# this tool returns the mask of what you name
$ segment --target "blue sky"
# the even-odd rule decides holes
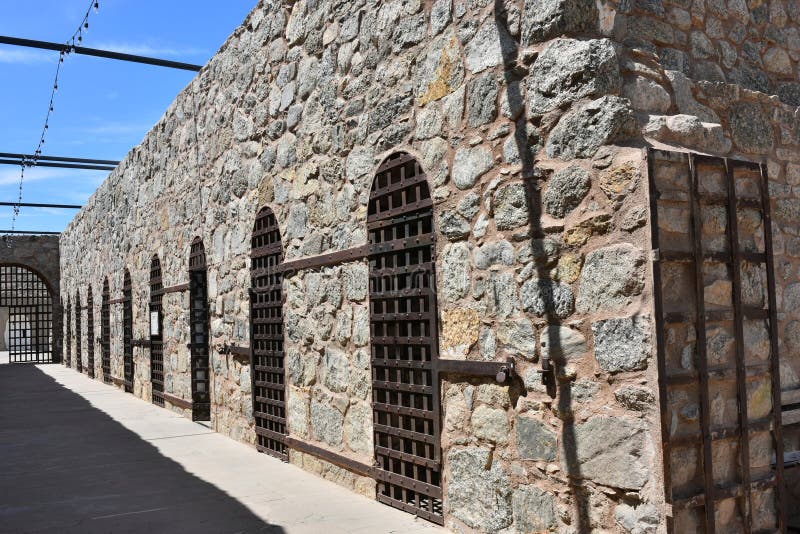
[[[177,94],[195,76],[193,72],[77,55],[67,56],[62,68],[43,155],[121,160],[160,117]],[[89,31],[84,35],[83,46],[112,50],[204,65],[256,4],[256,0],[99,0],[99,12],[90,16]],[[35,150],[44,121],[59,53],[0,44],[0,152],[31,153]],[[77,28],[89,4],[89,0],[0,0],[0,35],[63,43]],[[105,178],[108,172],[38,168],[26,170],[23,186],[23,202],[82,204]],[[23,207],[15,228],[36,231],[61,231],[76,211]],[[0,165],[0,201],[14,202],[17,197],[19,167]],[[0,207],[0,230],[10,229],[12,209]]]

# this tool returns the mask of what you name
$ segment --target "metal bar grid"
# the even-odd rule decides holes
[[[95,374],[94,363],[94,349],[95,345],[94,324],[94,302],[92,289],[90,285],[87,291],[87,372],[89,377],[94,378]]]
[[[190,338],[191,367],[192,371],[191,382],[192,400],[191,405],[193,421],[210,421],[210,380],[209,357],[209,310],[207,286],[207,273],[206,256],[202,240],[198,237],[192,241],[189,260]]]
[[[135,362],[133,356],[133,346],[132,344],[133,334],[132,286],[130,272],[126,268],[123,277],[123,358],[124,373],[123,378],[124,388],[126,392],[133,393],[134,389],[135,369]]]
[[[774,424],[774,429],[772,434],[776,460],[775,472],[776,480],[776,503],[778,511],[778,527],[781,532],[786,532],[787,526],[787,504],[784,474],[784,449],[782,431],[781,392],[779,359],[777,306],[772,235],[771,212],[769,193],[769,180],[766,165],[760,165],[761,179],[759,183],[762,205],[764,240],[766,258],[767,292],[769,314],[772,400]]]
[[[78,372],[83,372],[82,351],[82,314],[81,312],[82,308],[79,291],[76,290],[75,297],[75,344],[76,348],[75,352],[76,360],[76,367]]]
[[[67,367],[71,367],[71,362],[72,350],[71,346],[72,334],[72,310],[70,301],[68,296],[66,310],[66,312],[64,316],[64,320],[66,324],[65,333],[65,346],[66,350],[65,361]]]
[[[108,279],[106,278],[103,283],[101,310],[101,365],[103,376],[104,383],[112,383],[111,368],[110,343],[110,292]]]
[[[697,168],[694,157],[690,155],[689,160],[690,175],[689,202],[691,217],[691,232],[694,249],[695,260],[693,264],[695,273],[695,294],[696,314],[695,321],[696,343],[696,367],[698,374],[700,390],[699,395],[701,429],[702,435],[702,460],[704,479],[704,492],[707,500],[704,508],[707,534],[715,533],[714,500],[714,478],[712,460],[712,445],[709,433],[711,425],[710,420],[710,405],[708,383],[708,371],[704,285],[703,262],[696,260],[703,257],[702,228],[698,185]]]
[[[0,269],[0,307],[8,307],[9,318],[7,330],[9,358],[9,363],[53,363],[52,339],[53,331],[53,307],[52,296],[47,286],[37,273],[21,266],[3,265]]]
[[[150,334],[150,366],[152,402],[159,406],[164,406],[164,371],[163,348],[163,307],[162,302],[163,296],[162,271],[159,257],[155,255],[151,259],[150,278],[150,297],[148,322]],[[154,333],[152,324],[154,317],[157,322],[156,333]]]
[[[661,426],[661,452],[662,456],[664,485],[667,489],[665,493],[665,502],[670,506],[673,502],[671,475],[671,451],[669,435],[670,421],[667,403],[667,380],[663,379],[659,381],[659,403]],[[652,267],[653,271],[654,297],[656,303],[655,312],[657,359],[659,377],[667,377],[665,341],[664,329],[661,327],[664,323],[664,311],[660,304],[663,300],[662,289],[662,274],[660,261],[653,261]],[[658,192],[655,180],[654,154],[650,149],[647,154],[647,161],[649,188],[650,218],[652,248],[661,254],[659,234]],[[667,514],[666,519],[667,532],[673,532],[674,527],[672,514]]]
[[[433,218],[429,188],[418,162],[407,154],[401,153],[392,156],[382,165],[373,182],[369,203],[368,220],[370,254],[369,261],[370,320],[372,360],[372,391],[377,491],[379,501],[443,525],[441,479],[440,417],[435,264]]]
[[[767,182],[764,165],[692,154],[682,155],[651,149],[648,154],[648,168],[651,191],[651,225],[654,254],[653,272],[655,285],[659,378],[666,501],[672,504],[675,511],[703,507],[703,532],[715,532],[720,526],[716,524],[716,503],[728,499],[740,500],[738,530],[745,532],[760,530],[764,525],[754,525],[755,516],[764,516],[754,509],[753,492],[775,491],[778,529],[785,532],[782,462],[778,461],[775,475],[761,473],[756,476],[750,463],[750,439],[757,432],[771,432],[776,458],[782,458],[777,330]],[[700,430],[698,435],[672,435],[669,400],[673,388],[697,384],[700,409]],[[693,313],[666,310],[662,274],[664,264],[685,265],[693,272],[695,300]],[[695,353],[695,370],[670,374],[667,365],[665,330],[694,320]],[[670,466],[674,455],[680,453],[679,447],[701,447],[702,490],[676,495]],[[662,249],[659,209],[665,201],[671,217],[677,217],[676,205],[689,210],[688,235],[692,251]],[[735,396],[738,410],[736,424],[710,424],[709,383],[721,384],[735,382]],[[729,323],[732,329],[733,364],[723,361],[710,366],[707,351],[706,323]],[[769,321],[771,350],[768,361],[749,361],[745,349],[744,320]],[[766,310],[744,299],[742,267],[747,263],[766,266],[768,303]],[[772,413],[751,421],[748,409],[748,382],[769,375],[772,382]],[[722,440],[736,440],[738,470],[733,480],[716,480],[711,459],[716,451],[715,444]],[[706,309],[706,272],[727,272],[725,280],[731,283],[730,309],[718,308],[724,304],[718,301],[710,309]],[[760,253],[755,241],[746,246],[739,229],[740,209],[757,210],[763,218],[764,251]],[[688,175],[687,190],[658,190],[656,161],[663,165],[684,165]],[[711,214],[704,211],[719,206],[725,206],[724,240],[715,244],[703,234],[703,223]],[[759,200],[737,193],[738,169],[761,174]],[[678,182],[678,174],[668,168],[665,172],[666,180]],[[675,531],[675,518],[669,517],[667,526],[669,532]],[[672,232],[681,225],[676,222],[666,226]],[[673,235],[666,240],[673,246],[679,245]],[[724,193],[700,191],[704,189],[724,189]],[[706,250],[720,246],[727,248],[725,252]]]
[[[284,339],[282,277],[283,254],[281,237],[277,221],[271,209],[264,207],[257,213],[251,240],[250,334],[252,391],[258,450],[285,460],[287,456],[285,441],[286,430],[286,398],[284,370]]]
[[[743,499],[744,531],[748,534],[752,531],[752,504],[749,443],[750,439],[745,359],[741,269],[742,259],[738,227],[737,195],[732,163],[727,160],[723,162],[724,166],[728,196],[727,219],[727,230],[731,263],[733,311],[737,383],[737,394],[739,433],[739,457],[741,472],[741,481],[743,488]]]

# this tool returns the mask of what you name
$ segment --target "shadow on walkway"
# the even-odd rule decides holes
[[[183,467],[160,454],[156,448],[97,409],[82,397],[66,389],[32,365],[2,365],[0,369],[0,532],[149,533],[258,533],[282,534],[285,529],[266,523],[229,495],[185,471]]]

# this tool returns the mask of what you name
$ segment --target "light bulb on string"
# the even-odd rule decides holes
[[[95,14],[96,13],[98,13],[99,7],[99,2],[97,1],[95,1],[93,6]]]
[[[84,22],[84,23],[83,27],[85,31],[88,31],[89,25],[88,21]]]

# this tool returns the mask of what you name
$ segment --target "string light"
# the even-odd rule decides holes
[[[11,233],[6,236],[6,243],[8,247],[12,247],[12,237],[22,202],[24,175],[26,167],[36,166],[42,153],[42,148],[45,143],[46,134],[49,129],[49,122],[54,110],[54,103],[55,95],[58,89],[58,84],[61,67],[64,62],[65,56],[75,51],[76,43],[82,44],[82,33],[89,30],[89,18],[93,9],[96,14],[99,9],[99,1],[92,0],[89,5],[80,23],[74,33],[65,43],[64,48],[60,51],[47,112],[39,142],[31,158],[23,157],[20,163],[20,175],[17,201],[13,207],[13,214],[11,224]]]

